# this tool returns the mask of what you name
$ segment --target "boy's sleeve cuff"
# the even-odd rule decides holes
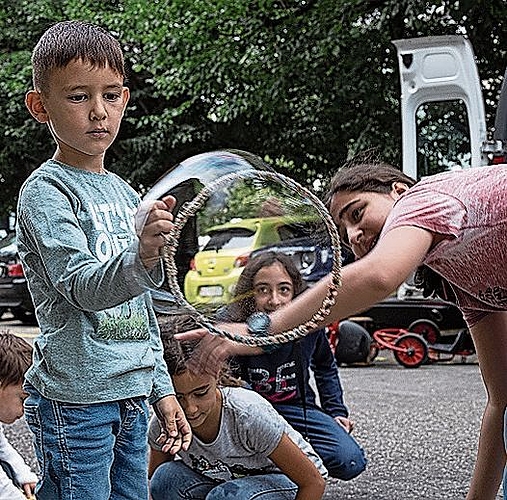
[[[151,288],[157,289],[161,287],[165,278],[162,258],[160,257],[153,269],[147,270],[142,262],[139,253],[139,242],[137,239],[130,247],[125,260],[125,266],[130,276],[132,276],[137,284],[143,288]]]
[[[154,405],[155,404],[162,399],[168,396],[175,396],[175,395],[174,391],[163,395],[157,394],[152,393],[148,398],[148,401],[150,405]]]

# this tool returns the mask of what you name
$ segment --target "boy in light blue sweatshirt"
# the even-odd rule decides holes
[[[36,492],[38,500],[147,499],[147,397],[162,424],[161,443],[171,454],[188,447],[192,434],[175,395],[163,358],[159,332],[148,289],[160,286],[163,280],[160,251],[165,242],[164,234],[171,230],[174,199],[170,197],[139,207],[139,198],[132,188],[115,174],[104,169],[104,155],[117,135],[129,97],[129,90],[124,85],[125,72],[122,50],[117,40],[106,31],[90,23],[67,21],[55,24],[43,34],[32,54],[34,89],[27,93],[26,104],[32,116],[39,122],[47,125],[56,144],[55,154],[31,174],[22,187],[19,198],[17,228],[19,250],[35,306],[41,332],[34,344],[34,363],[27,373],[25,412],[26,419],[35,436],[36,450],[42,476]]]

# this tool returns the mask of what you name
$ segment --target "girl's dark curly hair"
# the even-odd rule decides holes
[[[414,282],[415,286],[421,289],[425,298],[432,297],[436,297],[451,302],[456,303],[456,296],[450,284],[442,276],[425,265],[421,265],[416,271],[414,278]]]
[[[179,341],[173,337],[177,333],[192,330],[200,327],[193,317],[186,315],[176,315],[164,316],[159,317],[159,322],[161,337],[163,348],[163,356],[167,366],[170,375],[180,375],[188,371],[192,371],[192,356],[199,344],[200,340]],[[234,377],[227,361],[224,361],[222,366],[217,368],[218,378],[218,384],[221,386],[232,386],[234,387],[244,385]]]

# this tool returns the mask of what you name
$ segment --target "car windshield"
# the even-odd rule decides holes
[[[255,233],[256,232],[245,228],[229,228],[226,230],[220,230],[214,231],[209,234],[210,238],[203,250],[205,251],[210,250],[216,250],[214,251],[248,247],[252,245]]]

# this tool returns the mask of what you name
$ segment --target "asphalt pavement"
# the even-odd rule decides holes
[[[480,423],[486,396],[475,357],[469,358],[464,365],[459,358],[449,362],[421,366],[416,369],[406,369],[396,363],[388,351],[382,351],[372,367],[340,367],[340,373],[345,395],[345,401],[356,424],[354,434],[365,450],[368,458],[368,469],[356,479],[346,482],[329,479],[324,500],[457,500],[465,498],[475,459]],[[36,467],[29,434],[25,422],[21,420],[10,426],[5,426],[7,436],[29,463]],[[15,321],[0,321],[0,327],[29,338],[36,334],[37,328],[26,327]]]

